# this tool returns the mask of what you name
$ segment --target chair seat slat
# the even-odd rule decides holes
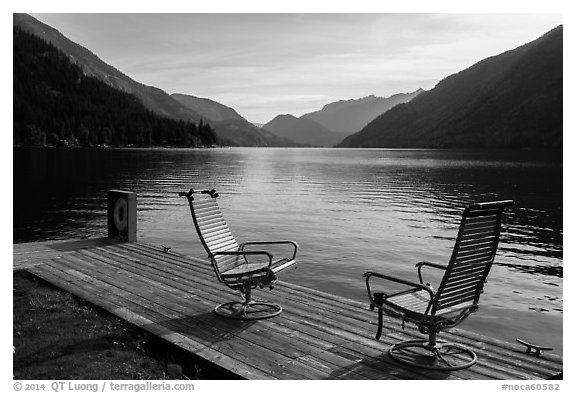
[[[223,219],[223,216],[221,212],[217,211],[208,211],[206,212],[197,214],[196,216],[197,220],[201,222],[215,218],[219,218],[218,217]]]
[[[227,238],[223,239],[207,245],[212,252],[213,253],[220,251],[229,251],[229,247],[233,247],[235,252],[238,248],[238,245],[235,239],[231,238]]]
[[[463,265],[462,268],[456,271],[454,270],[449,273],[446,277],[447,279],[445,285],[450,281],[460,279],[463,277],[470,277],[475,276],[478,274],[482,274],[487,267],[487,264],[480,264],[475,266],[471,266]]]
[[[201,205],[195,204],[195,210],[194,210],[196,213],[211,209],[215,209],[220,210],[218,204],[213,202],[209,202],[211,203],[205,203]]]
[[[210,198],[197,198],[193,201],[195,210],[201,208],[208,206],[216,206],[218,205],[217,201],[213,200]]]
[[[484,232],[486,233],[470,234],[464,234],[461,239],[462,244],[463,243],[468,242],[476,242],[480,240],[487,241],[493,241],[497,239],[496,234],[493,232]]]
[[[220,228],[220,230],[212,232],[203,236],[206,243],[209,243],[213,241],[227,236],[232,237],[232,235],[228,228]]]
[[[462,233],[463,238],[464,237],[477,236],[483,235],[488,236],[493,236],[495,233],[495,228],[493,227],[481,227],[479,228],[465,228]]]
[[[234,252],[238,250],[238,248],[237,244],[233,243],[228,243],[226,244],[222,244],[215,247],[211,250],[213,253],[220,252]]]
[[[484,220],[479,220],[473,221],[467,220],[463,225],[461,229],[463,230],[466,229],[490,228],[498,228],[499,224],[498,220],[490,220],[482,219]]]
[[[200,231],[203,233],[208,233],[213,230],[217,230],[219,228],[224,227],[228,227],[223,219],[216,219],[214,220],[206,221],[198,223]]]
[[[475,247],[469,247],[464,249],[462,248],[459,249],[458,256],[466,256],[482,254],[490,254],[493,250],[493,244],[488,243],[484,243]]]
[[[500,213],[500,209],[496,208],[496,209],[477,210],[473,210],[468,213],[468,217],[470,218],[479,217],[497,217]]]
[[[194,200],[194,204],[195,208],[197,206],[210,205],[208,204],[214,205],[212,204],[217,204],[217,201],[212,198],[202,197],[200,198],[195,198]]]
[[[229,260],[225,263],[221,264],[218,264],[218,269],[219,267],[220,272],[225,272],[238,266],[244,263],[243,259],[241,257],[237,257]]]
[[[443,291],[452,290],[453,288],[457,288],[471,283],[478,283],[483,275],[484,274],[474,274],[476,275],[468,276],[464,276],[458,279],[459,278],[454,278],[449,281],[443,288]]]
[[[463,245],[468,245],[472,244],[483,243],[494,242],[496,239],[497,234],[494,233],[490,235],[481,234],[479,235],[465,235],[460,238],[460,243]]]
[[[217,255],[214,259],[219,266],[221,265],[225,265],[231,262],[231,261],[235,261],[239,259],[239,256],[237,255]]]
[[[221,251],[222,247],[226,247],[230,245],[232,245],[236,247],[235,252],[238,248],[238,245],[234,238],[224,238],[213,242],[209,244],[207,244],[207,246],[213,253],[217,251]]]
[[[474,300],[476,295],[474,293],[472,294],[467,294],[460,296],[462,297],[454,298],[441,302],[437,309],[438,310],[444,309],[472,301]]]
[[[252,278],[266,275],[268,270],[268,263],[248,263],[239,265],[221,274],[222,278]]]
[[[486,268],[482,268],[482,269],[466,271],[466,272],[452,274],[448,278],[447,282],[442,285],[439,289],[443,290],[448,284],[452,284],[452,282],[460,282],[467,279],[476,278],[478,279],[484,277],[486,272]]]
[[[384,299],[384,304],[397,308],[401,308],[407,310],[407,311],[424,313],[429,303],[429,296],[421,292],[413,292],[391,297]]]
[[[203,235],[204,233],[209,234],[212,232],[220,230],[223,228],[228,228],[228,227],[225,221],[221,218],[217,219],[199,223],[199,228]]]
[[[198,221],[198,229],[203,233],[209,233],[211,230],[216,229],[220,227],[227,227],[227,225],[223,219],[221,218],[214,218],[214,219],[203,221]]]
[[[218,267],[221,272],[224,272],[240,264],[244,263],[243,257],[234,255],[229,255],[227,256],[221,256],[216,258],[216,263]]]
[[[497,222],[498,220],[498,215],[494,215],[490,214],[492,215],[471,215],[467,216],[465,223],[465,225],[471,224],[486,223],[490,223]]]
[[[196,218],[197,218],[198,222],[202,222],[210,220],[215,218],[219,218],[223,219],[223,216],[221,212],[215,211],[207,211],[204,213],[198,214]]]
[[[471,293],[475,293],[481,280],[477,278],[477,280],[465,283],[461,285],[457,286],[445,287],[442,292],[440,299],[445,299],[465,293],[469,292]]]
[[[219,206],[208,206],[196,209],[195,210],[195,215],[199,216],[206,213],[213,212],[220,212],[220,209],[217,207]]]
[[[229,231],[230,230],[226,230],[222,231],[218,231],[220,232],[214,234],[210,234],[210,236],[205,236],[207,237],[203,238],[206,243],[209,243],[214,242],[214,241],[227,236],[232,237],[233,237]]]
[[[458,265],[464,263],[468,263],[473,264],[485,262],[490,261],[492,258],[492,254],[481,253],[479,254],[474,254],[460,257],[459,255],[454,262]]]
[[[496,219],[492,220],[474,221],[473,222],[469,221],[465,222],[464,228],[480,228],[487,227],[494,228],[498,226],[498,223]]]
[[[214,253],[219,252],[230,252],[234,251],[234,252],[238,251],[238,245],[234,239],[234,241],[230,241],[221,243],[217,245],[215,245],[211,247],[211,251]]]
[[[475,242],[461,243],[458,252],[464,252],[473,250],[477,249],[481,249],[487,247],[493,248],[494,246],[494,239],[490,240],[482,241],[484,240],[479,240]]]

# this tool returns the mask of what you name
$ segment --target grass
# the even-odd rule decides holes
[[[200,359],[161,339],[150,335],[101,309],[95,307],[81,299],[50,285],[28,273],[20,271],[13,274],[13,375],[15,379],[30,380],[42,379],[131,380],[194,379],[232,379],[232,375],[223,370],[207,364]]]

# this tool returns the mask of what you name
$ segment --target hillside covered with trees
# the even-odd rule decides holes
[[[79,66],[71,62],[68,56],[40,38],[14,26],[13,33],[13,145],[18,146],[53,146],[62,145],[93,146],[99,145],[116,146],[178,146],[185,147],[208,146],[218,143],[217,137],[209,125],[201,122],[197,124],[188,121],[176,120],[160,116],[147,109],[137,97],[114,88],[91,76],[84,74]]]
[[[483,60],[469,68],[442,80],[431,90],[420,94],[410,102],[398,105],[375,119],[359,132],[346,138],[338,147],[436,148],[562,148],[563,134],[563,27],[559,26],[538,39],[515,49]]]

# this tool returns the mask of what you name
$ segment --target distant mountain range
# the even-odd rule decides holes
[[[292,115],[279,115],[269,122],[261,126],[277,135],[286,138],[305,144],[313,146],[331,147],[340,142],[347,136],[359,131],[372,120],[398,104],[408,102],[425,90],[420,89],[414,92],[403,94],[397,94],[388,98],[382,97],[377,97],[373,95],[358,99],[342,100],[325,105],[321,110],[305,114],[298,118]]]
[[[212,146],[217,143],[217,136],[207,123],[177,120],[157,114],[144,106],[136,96],[111,86],[94,76],[88,74],[65,53],[41,38],[17,27],[13,27],[13,146],[124,146],[147,147],[153,146],[196,147]]]
[[[217,122],[227,120],[246,120],[240,115],[234,109],[207,98],[201,98],[190,95],[175,93],[170,96],[186,107],[200,114],[209,122]]]
[[[231,146],[260,146],[293,147],[304,146],[302,144],[275,134],[265,129],[256,126],[245,119],[232,108],[212,100],[183,94],[173,94],[170,96],[189,109],[197,113],[214,128],[222,143]]]
[[[94,76],[111,86],[134,95],[140,99],[145,106],[157,114],[176,119],[198,122],[202,116],[182,105],[160,89],[151,86],[147,86],[137,82],[103,61],[90,51],[68,39],[57,30],[41,22],[29,15],[14,13],[13,18],[13,25],[37,36],[52,44],[70,57],[76,63],[81,66],[85,74]]]
[[[563,135],[563,27],[559,26],[538,39],[515,49],[481,61],[467,69],[446,78],[438,83],[432,90],[422,93],[408,103],[398,105],[375,119],[359,132],[346,138],[338,147],[449,148],[562,148]]]
[[[312,120],[305,118],[297,118],[292,115],[287,114],[277,116],[272,120],[264,125],[263,128],[269,130],[273,133],[281,137],[288,138],[303,144],[314,146],[327,147],[331,147],[342,140],[347,135],[334,132],[326,128],[320,124]]]
[[[297,143],[280,138],[271,133],[256,127],[242,118],[227,118],[221,121],[208,119],[215,117],[214,107],[201,99],[197,100],[195,106],[188,102],[184,104],[160,89],[139,83],[103,61],[87,49],[71,41],[55,29],[26,14],[13,14],[13,25],[37,36],[52,44],[61,51],[68,55],[70,59],[81,67],[86,75],[94,76],[108,85],[135,96],[149,109],[155,113],[173,119],[194,122],[207,121],[213,128],[220,139],[220,143],[236,146],[300,146]],[[198,111],[191,108],[197,107]]]
[[[94,77],[108,86],[135,97],[149,111],[166,118],[192,124],[209,139],[213,129],[220,144],[234,146],[322,146],[355,147],[415,147],[438,148],[466,147],[477,148],[504,147],[512,148],[535,147],[550,147],[557,148],[562,146],[562,96],[563,92],[562,57],[562,25],[537,40],[497,56],[488,58],[467,69],[442,80],[430,91],[417,90],[411,93],[396,94],[386,98],[373,95],[358,99],[343,100],[325,105],[321,110],[305,114],[298,118],[291,115],[279,115],[264,126],[250,123],[233,109],[210,99],[181,94],[170,95],[158,88],[141,84],[101,60],[87,49],[73,42],[51,27],[26,14],[13,14],[13,25],[54,45],[79,66],[86,77]],[[139,145],[146,141],[163,140],[161,134],[147,131],[142,135],[133,136]],[[185,136],[186,144],[199,144],[200,137]],[[24,101],[19,101],[29,114],[35,110]],[[143,123],[156,121],[146,115],[138,115]],[[191,133],[193,128],[186,128],[180,132]],[[25,128],[36,135],[38,129]],[[117,140],[108,135],[104,140]],[[133,111],[141,110],[130,104]],[[85,93],[74,91],[79,96]],[[39,86],[44,92],[46,86]]]
[[[330,130],[341,134],[348,135],[358,132],[370,122],[378,116],[384,113],[393,107],[399,104],[408,102],[425,90],[419,89],[413,92],[396,94],[389,97],[379,97],[372,95],[358,99],[342,100],[325,105],[321,110],[302,115],[301,118],[311,119]]]

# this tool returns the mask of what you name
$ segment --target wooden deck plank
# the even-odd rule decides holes
[[[290,346],[299,345],[301,350],[306,351],[306,354],[301,353],[300,356],[306,356],[310,355],[313,348],[305,346],[300,345],[300,342],[296,341],[291,341]],[[325,358],[331,356],[323,352],[314,351],[316,356],[324,357],[324,359],[318,359],[324,362],[329,361]],[[335,364],[340,363],[346,359],[339,359],[332,358],[329,360]],[[176,286],[175,282],[171,279],[165,282],[166,285],[172,285]],[[282,341],[285,336],[279,337],[273,337],[274,342],[278,341]],[[215,303],[211,303],[204,308],[208,310],[214,307]],[[183,289],[184,291],[190,288],[190,283],[185,283]],[[253,337],[258,342],[262,343],[262,337]],[[268,325],[267,328],[271,328],[269,320],[261,322]],[[231,300],[225,297],[217,299],[220,301],[226,301]],[[375,351],[376,355],[381,355],[382,351]],[[160,281],[163,281],[159,276],[153,276]],[[362,352],[366,352],[368,348],[362,348]],[[179,297],[183,297],[183,294],[175,294]],[[128,263],[129,259],[125,259],[124,262]],[[286,347],[285,343],[283,348],[286,352]],[[219,295],[217,294],[213,294],[212,297]],[[275,320],[279,320],[281,318],[275,318]],[[107,261],[111,262],[113,258]],[[137,267],[133,267],[133,269],[137,269]],[[129,269],[127,269],[133,271],[135,270]],[[264,331],[264,335],[267,333]],[[117,263],[120,264],[119,260]],[[143,265],[141,268],[144,269]],[[284,335],[284,332],[281,333]],[[324,351],[324,348],[321,349]],[[221,291],[218,292],[222,293]],[[224,321],[228,322],[227,320]]]
[[[303,359],[312,355],[319,357],[322,364],[329,363],[339,366],[349,365],[353,363],[345,359],[337,359],[335,355],[325,351],[325,347],[316,349],[308,346],[304,343],[297,341],[291,341],[291,346],[288,347],[283,344],[279,344],[286,333],[287,329],[274,329],[276,334],[271,335],[269,330],[272,326],[273,322],[267,321],[266,329],[260,329],[257,335],[252,337],[254,341],[267,346],[271,350],[270,343],[276,347],[276,351],[280,352],[289,357]],[[218,324],[222,325],[223,322],[234,327],[238,322],[218,319]],[[83,263],[77,260],[73,260],[71,265],[63,264],[67,267],[77,267]],[[201,310],[210,310],[215,305],[211,303],[210,307],[207,306]],[[290,353],[290,347],[297,349],[297,352]],[[121,284],[132,284],[125,279]],[[142,284],[153,284],[147,280]],[[315,366],[321,362],[316,362],[311,365]],[[181,294],[176,294],[178,298],[182,298]],[[158,292],[154,295],[162,296]],[[266,338],[270,339],[266,345]],[[326,366],[321,367],[325,368]]]
[[[66,273],[45,265],[33,268],[30,272],[51,283],[58,282],[62,288],[82,298],[92,298],[95,304],[115,315],[139,327],[203,358],[229,370],[244,378],[271,379],[270,374],[257,369],[249,364],[245,364],[218,351],[205,344],[189,339],[183,334],[155,322],[143,316],[147,310],[139,310],[139,305],[131,305],[129,309],[125,307],[126,300],[116,299],[112,296],[96,294],[91,285],[81,278],[75,278]]]
[[[159,327],[168,329],[173,332],[177,332],[186,337],[191,341],[195,341],[207,348],[215,349],[222,353],[229,352],[236,360],[244,363],[248,362],[267,371],[268,375],[274,378],[276,373],[290,378],[285,369],[289,360],[282,359],[276,363],[277,359],[272,355],[260,357],[258,348],[242,339],[230,340],[231,335],[224,330],[212,329],[205,324],[199,323],[192,318],[188,318],[170,309],[150,303],[145,297],[140,297],[129,292],[120,290],[114,286],[82,274],[77,277],[83,281],[82,285],[96,290],[106,288],[109,297],[115,297],[118,303],[129,309],[137,308],[137,314],[145,316],[153,324],[140,326],[153,331]],[[39,269],[56,269],[54,266],[40,266]],[[130,301],[134,304],[127,305]]]
[[[330,298],[338,301],[337,305],[333,307],[334,301],[332,302],[331,311],[338,313],[340,308],[344,307],[342,303],[347,303],[354,304],[354,306],[347,307],[346,313],[353,315],[358,319],[360,319],[362,324],[367,323],[371,323],[375,326],[375,314],[369,311],[364,306],[366,318],[365,320],[358,317],[363,314],[359,311],[358,307],[360,303],[355,302],[343,302],[341,298],[335,297]],[[307,288],[305,292],[294,287],[295,298],[286,297],[286,283],[281,283],[280,286],[284,286],[281,291],[283,299],[289,300],[292,305],[300,301],[299,297],[306,296],[306,292],[313,292]],[[518,349],[517,345],[500,342],[495,342],[489,343],[482,343],[484,348],[487,345],[492,345],[497,348],[488,348],[487,354],[493,353],[495,349],[505,348],[512,349]],[[460,336],[470,345],[476,346],[474,345],[478,343],[478,338],[470,337],[471,336],[464,331],[456,329],[451,332]],[[522,352],[514,356],[514,352],[511,357],[509,353],[502,361],[508,361],[521,360],[526,362]],[[383,325],[392,331],[396,331],[399,325],[398,320],[391,320],[390,326]],[[536,363],[532,370],[536,370],[540,367],[538,358],[532,358],[528,363],[527,367],[532,361]],[[415,328],[411,330],[414,332],[415,336],[410,338],[412,338],[420,336]],[[210,277],[214,277],[212,271],[205,270]],[[317,303],[308,305],[316,307]],[[313,296],[319,291],[314,291]],[[316,303],[317,298],[313,299]],[[479,353],[483,353],[481,349]],[[559,368],[561,370],[561,364]]]
[[[227,338],[238,329],[238,321],[222,320],[210,312],[206,313],[206,308],[202,307],[194,309],[195,299],[183,299],[178,296],[171,296],[174,291],[167,286],[154,284],[154,282],[136,275],[130,276],[118,277],[116,269],[102,268],[89,261],[73,256],[65,256],[47,265],[55,268],[62,265],[69,274],[72,269],[88,277],[87,273],[95,273],[101,287],[105,287],[108,292],[121,293],[122,297],[150,310],[161,313],[171,321],[178,321],[177,326],[173,324],[173,328],[193,328],[194,334],[190,336],[195,338],[199,329],[203,334],[210,333],[209,337]],[[257,325],[244,325],[241,330],[243,343],[247,347],[237,351],[243,353],[249,353],[252,362],[257,362],[259,356],[263,368],[270,370],[280,369],[281,374],[273,376],[301,379],[310,377],[316,379],[327,376],[302,365],[297,359],[304,354],[290,346],[286,347],[281,344],[280,336],[274,337]]]
[[[250,379],[447,379],[544,379],[562,372],[562,357],[547,353],[541,357],[528,356],[515,344],[457,329],[449,333],[442,333],[442,337],[473,347],[479,358],[476,365],[468,369],[450,373],[412,368],[400,365],[386,355],[389,345],[403,339],[422,337],[413,326],[401,332],[399,321],[385,318],[384,334],[380,342],[373,340],[377,315],[367,310],[367,304],[279,281],[272,292],[256,291],[256,295],[284,305],[284,312],[275,318],[253,322],[230,320],[215,316],[211,311],[216,304],[236,299],[234,292],[217,282],[209,261],[191,257],[144,243],[120,243],[106,239],[90,239],[19,244],[13,245],[13,268],[26,269],[40,277],[91,302],[128,321],[242,377]]]

